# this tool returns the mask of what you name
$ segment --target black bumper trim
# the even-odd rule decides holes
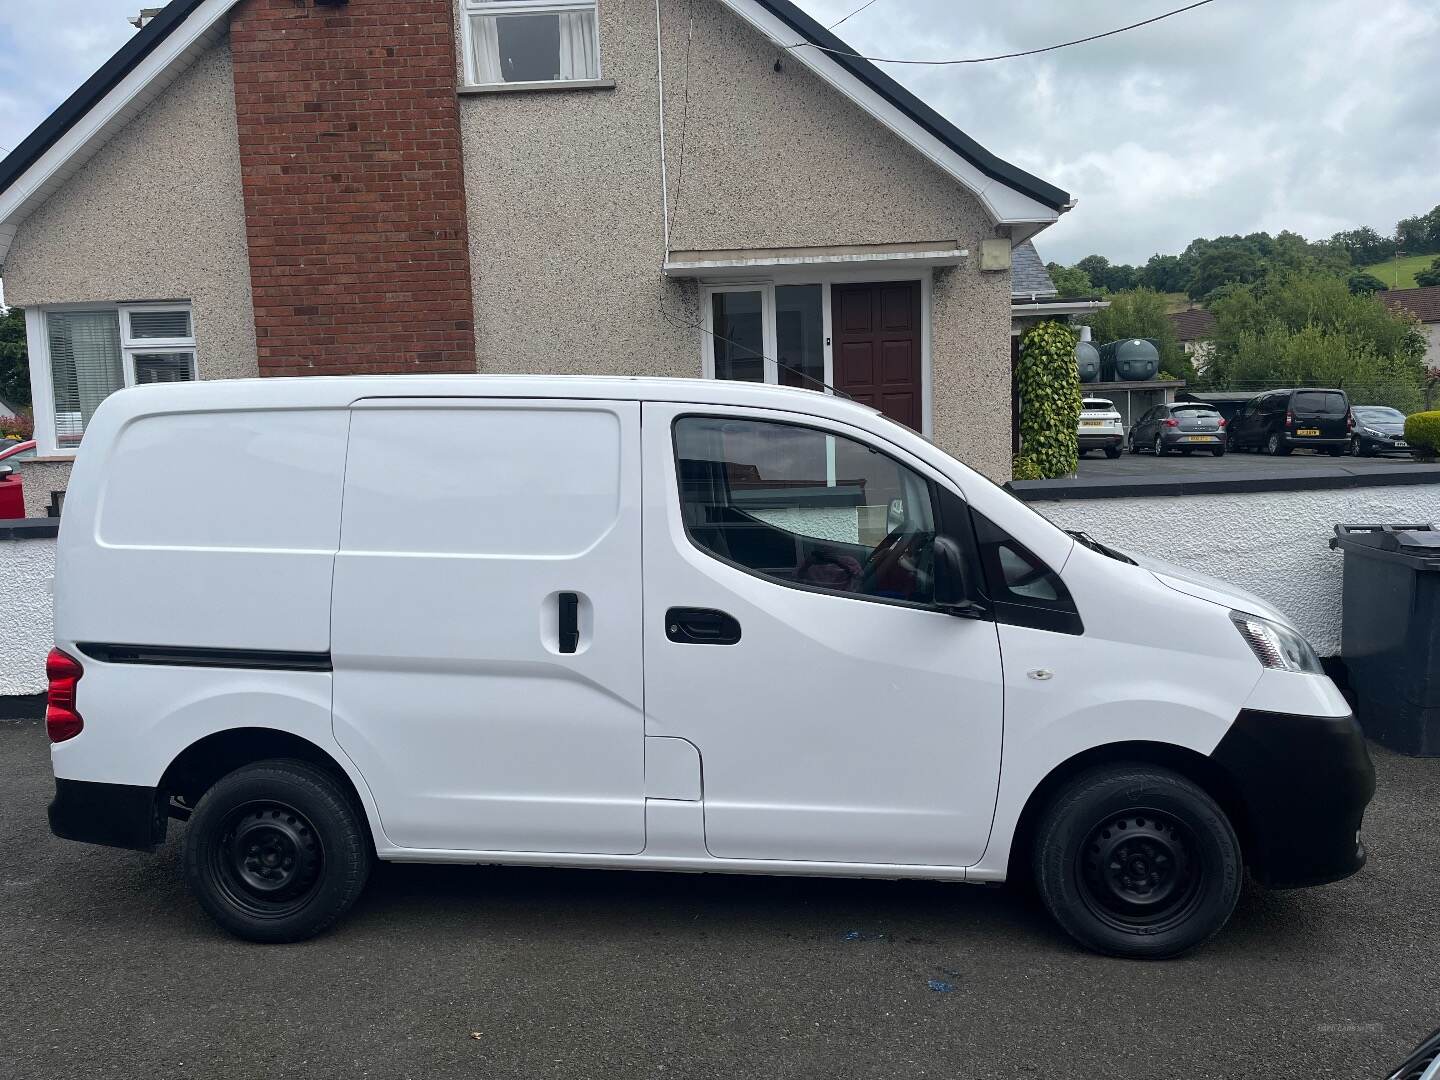
[[[1295,888],[1329,883],[1352,875],[1364,865],[1367,856],[1359,835],[1364,812],[1375,790],[1374,771],[1362,733],[1353,716],[1317,717],[1243,709],[1210,757],[1230,778],[1244,804],[1248,859],[1253,876],[1262,884],[1272,888]]]
[[[167,815],[155,788],[57,778],[55,799],[49,805],[48,815],[51,831],[59,838],[114,847],[151,851],[165,840]]]

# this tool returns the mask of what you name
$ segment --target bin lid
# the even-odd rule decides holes
[[[1360,524],[1352,525],[1336,524],[1334,537],[1329,542],[1331,548],[1375,555],[1392,555],[1408,562],[1414,560],[1417,564],[1428,568],[1440,570],[1440,530],[1433,524]]]

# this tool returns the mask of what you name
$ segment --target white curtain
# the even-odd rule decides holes
[[[471,74],[477,85],[500,83],[504,81],[501,65],[498,26],[498,18],[491,16],[472,16],[470,20],[475,71]]]
[[[560,57],[559,78],[563,80],[576,79],[598,79],[598,62],[596,36],[594,26],[595,13],[591,11],[563,12],[557,16],[559,20]]]

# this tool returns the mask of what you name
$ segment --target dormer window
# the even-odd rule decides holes
[[[600,75],[596,0],[461,0],[465,23],[465,57],[468,84],[480,86],[514,83],[540,83],[599,79]]]

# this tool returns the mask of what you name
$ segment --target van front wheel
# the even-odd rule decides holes
[[[183,840],[183,864],[187,882],[206,912],[223,928],[243,938],[264,943],[294,942],[315,936],[339,919],[357,900],[368,876],[372,856],[367,829],[339,784],[323,771],[299,760],[271,760],[245,766],[223,777],[205,794],[190,821]]]
[[[1224,812],[1203,790],[1179,774],[1160,768],[1137,764],[1100,767],[1076,778],[1054,799],[1039,826],[1034,854],[1035,877],[1043,901],[1061,926],[1080,943],[1096,951],[1122,957],[1157,959],[1175,956],[1206,941],[1226,924],[1237,903],[1244,871],[1239,842]]]

